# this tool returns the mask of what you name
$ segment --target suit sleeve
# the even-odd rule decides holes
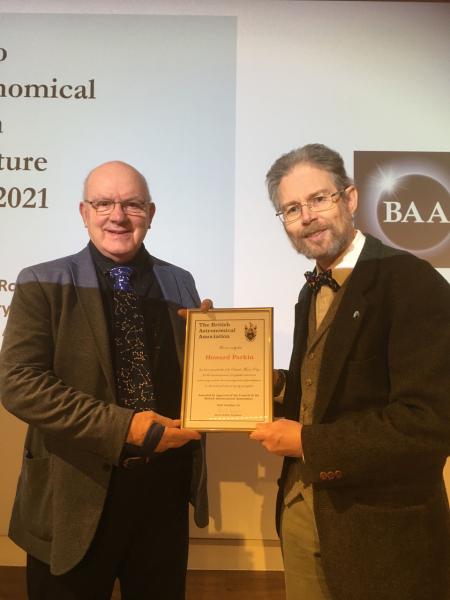
[[[28,268],[25,272],[27,283],[21,283],[21,273],[12,301],[0,357],[0,397],[5,408],[20,419],[39,430],[50,441],[66,444],[73,450],[79,450],[94,454],[113,464],[117,464],[126,437],[133,412],[118,406],[110,400],[106,402],[105,393],[101,399],[88,392],[89,385],[74,386],[77,372],[83,371],[84,380],[94,381],[97,365],[92,365],[92,375],[89,371],[88,357],[81,359],[79,363],[70,364],[84,348],[77,348],[77,340],[65,340],[67,370],[75,373],[69,383],[62,373],[55,373],[55,346],[62,343],[59,337],[59,322],[62,316],[52,307],[51,294]],[[99,393],[101,383],[99,378]]]
[[[336,410],[328,422],[303,426],[302,438],[305,461],[301,466],[305,483],[314,482],[329,486],[361,485],[372,483],[408,480],[412,477],[432,477],[440,472],[450,449],[450,285],[425,261],[414,260],[413,278],[405,258],[403,268],[389,273],[381,307],[386,319],[380,323],[383,353],[368,391],[371,401],[361,397],[361,409]],[[354,382],[353,393],[357,394],[358,386],[355,378],[351,380],[350,365],[345,366],[343,376]],[[334,397],[332,402],[337,406],[345,406],[344,398]]]

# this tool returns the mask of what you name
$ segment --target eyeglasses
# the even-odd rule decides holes
[[[292,203],[285,206],[275,213],[284,224],[288,224],[298,219],[302,216],[302,207],[305,206],[312,212],[319,212],[327,210],[331,208],[333,204],[337,202],[340,196],[347,188],[331,193],[318,195],[313,197],[302,203]]]
[[[144,215],[149,202],[136,199],[132,199],[120,201],[116,201],[109,199],[101,199],[92,201],[86,200],[84,201],[91,205],[98,214],[109,214],[113,212],[116,204],[119,204],[124,213],[128,215]]]

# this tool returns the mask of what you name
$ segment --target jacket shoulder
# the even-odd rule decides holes
[[[450,301],[450,283],[429,262],[405,250],[394,248],[369,235],[366,235],[367,240],[356,266],[351,281],[359,289],[370,289],[381,290],[385,302],[389,298],[401,303],[402,309],[407,312],[413,307],[421,304],[431,310],[441,311]]]
[[[153,256],[151,256],[154,266],[158,268],[162,268],[173,273],[176,276],[183,278],[192,278],[192,274],[187,270],[183,268],[163,260]]]
[[[69,265],[87,260],[89,259],[90,255],[86,247],[81,251],[74,254],[29,266],[24,268],[18,273],[17,284],[23,284],[33,282],[59,283],[60,284],[69,283],[73,280],[70,275]]]
[[[387,245],[377,238],[369,234],[365,234],[366,238],[366,243],[360,256],[358,262],[363,262],[375,258],[381,261],[379,266],[389,268],[402,269],[408,272],[413,271],[424,273],[428,272],[433,275],[438,279],[442,277],[436,269],[427,261],[415,255],[408,251]]]

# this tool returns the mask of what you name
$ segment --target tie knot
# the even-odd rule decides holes
[[[109,270],[108,273],[114,280],[114,291],[132,292],[134,291],[130,281],[132,275],[134,271],[134,268],[130,266],[117,266]]]
[[[327,285],[335,292],[339,291],[340,286],[335,279],[332,278],[332,272],[330,268],[329,270],[321,272],[317,274],[311,271],[305,272],[305,276],[307,283],[314,293],[318,293],[318,292],[323,285]]]

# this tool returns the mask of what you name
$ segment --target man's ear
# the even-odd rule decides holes
[[[148,224],[148,228],[150,229],[152,221],[154,217],[156,210],[156,205],[152,202],[151,202],[148,209],[149,211],[148,220],[149,218]]]
[[[86,204],[82,201],[80,201],[79,206],[79,211],[83,221],[85,227],[87,227],[86,212]]]
[[[347,188],[346,187],[345,195],[348,209],[352,215],[353,216],[356,211],[358,204],[358,192],[355,186],[352,185]]]

